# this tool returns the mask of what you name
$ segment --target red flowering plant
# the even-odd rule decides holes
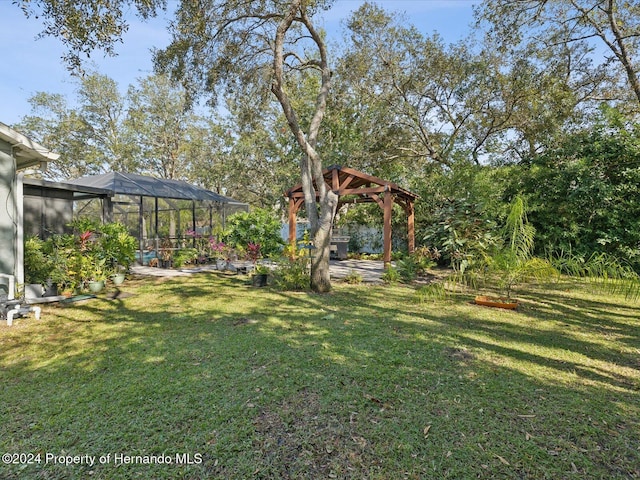
[[[79,247],[81,251],[84,251],[88,249],[89,243],[93,234],[93,232],[89,230],[87,230],[79,235],[80,244]]]
[[[252,261],[255,265],[256,261],[261,258],[261,245],[258,243],[249,242],[247,245],[246,254],[247,252],[247,258]]]

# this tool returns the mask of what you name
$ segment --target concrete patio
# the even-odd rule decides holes
[[[357,273],[362,277],[362,281],[366,283],[382,283],[381,277],[384,271],[384,264],[382,261],[366,260],[344,260],[342,261],[330,260],[330,270],[331,278],[335,280],[339,280],[352,273]],[[216,271],[215,265],[203,265],[194,267],[178,269],[165,269],[156,267],[140,266],[132,266],[131,272],[138,275],[154,276],[159,277],[170,277],[187,276],[201,272]]]

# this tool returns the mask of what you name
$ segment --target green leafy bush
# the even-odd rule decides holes
[[[416,278],[418,274],[418,264],[414,256],[410,255],[396,262],[397,267],[396,268],[399,276],[401,280],[405,283],[409,283],[413,282]]]
[[[51,264],[45,252],[45,243],[38,237],[30,237],[26,239],[24,246],[24,267],[25,283],[30,284],[39,284],[44,285],[50,276],[50,272],[52,268]]]
[[[45,284],[49,280],[63,289],[81,290],[88,281],[105,279],[120,268],[127,269],[135,259],[136,241],[127,231],[123,225],[116,223],[101,225],[92,220],[82,219],[72,223],[75,234],[68,235],[53,235],[44,242],[36,237],[27,239],[25,243],[25,271],[28,282]]]
[[[352,284],[361,284],[363,281],[363,277],[359,273],[352,269],[349,272],[344,278],[343,280],[345,283]]]
[[[510,299],[515,287],[520,284],[543,281],[557,276],[558,272],[548,260],[540,258],[534,256],[534,249],[535,229],[527,222],[527,208],[525,200],[518,196],[512,201],[503,231],[502,240],[500,244],[492,249],[490,253],[484,256],[482,262],[478,261],[466,268],[458,270],[454,275],[455,280],[477,288],[480,276],[486,282],[498,288],[503,295]]]
[[[530,208],[530,222],[537,229],[538,255],[543,249],[568,252],[586,261],[595,254],[605,253],[611,257],[623,258],[640,274],[640,144],[640,124],[628,122],[615,109],[605,108],[593,127],[566,135],[559,144],[521,163],[518,172],[512,179],[513,189],[526,195]]]
[[[137,240],[128,233],[127,227],[120,223],[110,223],[100,226],[98,232],[100,233],[99,244],[107,261],[108,267],[114,272],[120,269],[127,270],[134,261],[137,248]]]
[[[420,275],[424,274],[430,268],[436,264],[434,260],[440,257],[440,252],[436,249],[431,249],[427,247],[422,247],[413,252],[396,261],[396,268],[401,280],[405,283],[411,283]]]
[[[186,264],[194,262],[198,256],[198,251],[194,248],[182,248],[177,250],[173,256],[173,266],[176,268],[180,268]]]
[[[481,204],[464,199],[447,199],[440,205],[435,214],[436,222],[426,229],[423,240],[425,244],[435,247],[439,253],[438,261],[455,269],[463,272],[476,263],[482,263],[490,250],[498,244],[500,238],[495,235],[495,223],[485,217]]]
[[[588,258],[565,252],[550,255],[550,261],[561,273],[575,277],[584,278],[599,286],[599,289],[612,294],[620,293],[629,298],[640,298],[640,277],[635,271],[632,266],[611,255],[604,253],[594,253]]]
[[[381,277],[384,283],[389,284],[395,284],[399,282],[401,277],[397,269],[390,265],[389,265],[384,272]]]
[[[277,289],[285,291],[295,291],[308,290],[310,287],[310,274],[309,270],[308,259],[303,257],[300,257],[292,259],[286,258],[280,260],[273,273],[274,284]]]
[[[265,209],[256,208],[249,212],[242,212],[232,215],[227,222],[227,232],[225,236],[225,242],[235,248],[240,248],[244,249],[250,244],[259,244],[262,256],[268,257],[278,255],[282,251],[283,243],[280,232],[281,228],[280,222],[277,216],[271,212]]]

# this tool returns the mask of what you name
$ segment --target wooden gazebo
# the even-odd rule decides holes
[[[383,222],[383,259],[386,265],[391,261],[392,209],[394,202],[401,206],[407,215],[407,237],[408,249],[411,254],[415,250],[414,203],[419,196],[400,187],[394,183],[378,178],[350,168],[334,165],[324,170],[323,174],[325,182],[332,191],[340,197],[338,207],[345,203],[355,203],[376,202],[384,211]],[[289,244],[296,244],[296,215],[304,203],[304,196],[301,183],[287,191],[285,195],[289,198]]]

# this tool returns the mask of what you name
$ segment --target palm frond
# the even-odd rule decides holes
[[[570,276],[585,279],[592,283],[600,291],[613,295],[621,294],[628,299],[640,299],[640,276],[628,265],[617,258],[605,253],[594,253],[587,259],[564,252],[550,256],[550,262],[561,272]]]
[[[509,243],[509,249],[517,255],[521,259],[527,259],[532,255],[534,247],[535,228],[529,224],[526,213],[527,207],[524,197],[516,196],[512,202],[505,226],[505,233]]]

